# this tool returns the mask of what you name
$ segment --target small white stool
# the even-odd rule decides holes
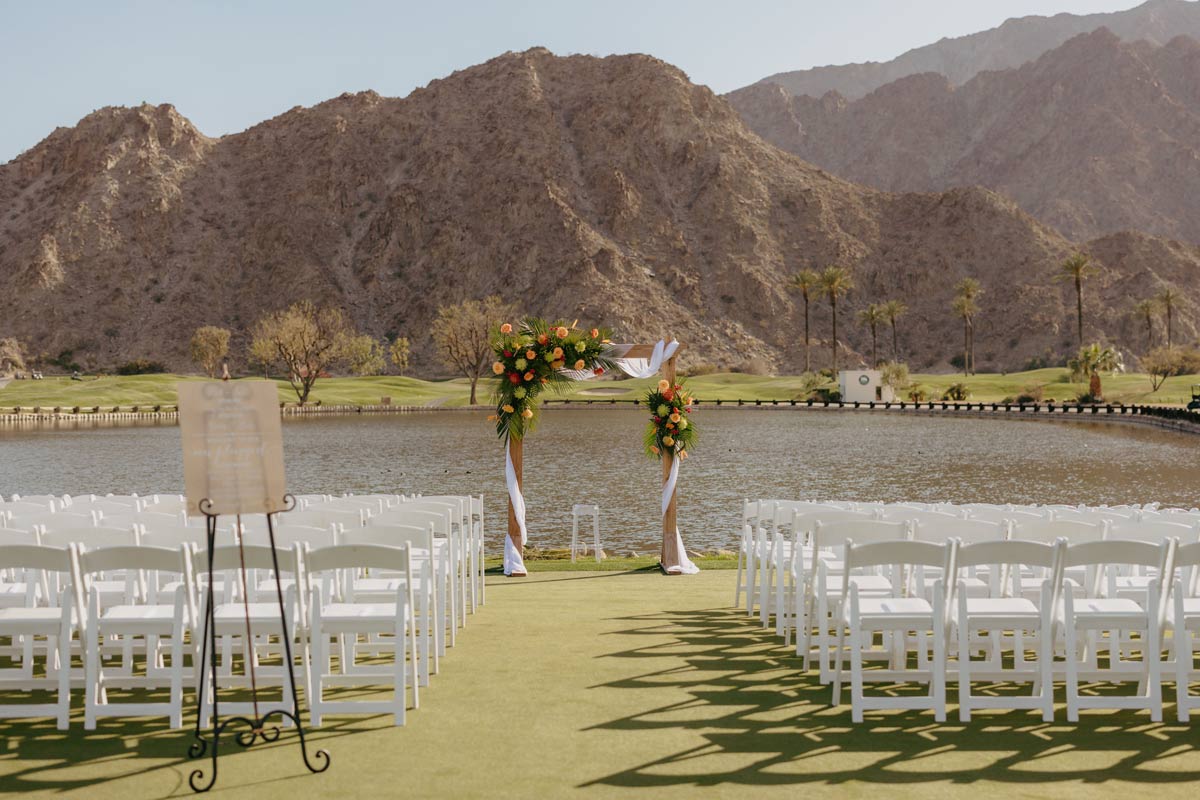
[[[586,543],[580,545],[579,538],[579,520],[581,516],[591,516],[593,524],[593,546],[595,559],[598,564],[601,560],[600,554],[601,550],[600,541],[599,516],[599,506],[592,504],[574,504],[572,512],[572,528],[571,561],[575,563],[577,550],[586,556],[587,548]]]

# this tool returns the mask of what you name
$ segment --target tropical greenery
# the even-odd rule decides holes
[[[1084,281],[1098,272],[1097,268],[1088,255],[1081,252],[1075,252],[1059,266],[1058,278],[1073,283],[1075,289],[1077,305],[1077,336],[1079,348],[1083,349],[1083,305],[1082,294]]]
[[[898,346],[897,327],[897,320],[907,312],[907,306],[899,300],[894,299],[890,299],[882,304],[882,313],[891,328],[892,350],[892,361],[897,363],[900,359]]]
[[[1167,349],[1173,348],[1172,322],[1174,309],[1181,297],[1179,291],[1169,286],[1163,288],[1157,296],[1156,301],[1163,311],[1165,316]]]
[[[855,284],[852,274],[845,268],[834,265],[826,268],[820,275],[820,289],[830,303],[832,319],[832,334],[831,339],[832,361],[832,368],[836,374],[838,368],[838,337],[837,333],[838,305],[839,298],[843,297],[855,288]]]
[[[972,375],[975,371],[974,346],[974,319],[979,311],[978,298],[983,294],[983,290],[978,280],[970,277],[965,277],[955,287],[955,296],[952,302],[952,308],[955,314],[964,320],[963,371],[965,375]]]
[[[873,303],[858,312],[858,321],[869,329],[871,340],[871,365],[876,368],[879,364],[877,336],[878,326],[886,320],[882,305]]]
[[[692,401],[683,383],[671,383],[664,379],[646,393],[645,402],[651,414],[644,437],[644,447],[647,455],[660,460],[668,453],[676,454],[680,459],[686,459],[697,438],[696,427],[691,423]]]
[[[561,393],[576,379],[572,374],[587,371],[599,375],[612,368],[608,330],[596,328],[584,332],[561,323],[549,323],[544,319],[529,317],[515,327],[508,323],[500,324],[491,337],[490,347],[495,359],[491,367],[496,379],[494,394],[496,413],[492,416],[498,436],[506,442],[511,438],[522,439],[536,427],[540,404],[538,399],[544,388]]]
[[[1081,349],[1068,363],[1073,379],[1078,380],[1085,378],[1089,381],[1088,392],[1080,398],[1092,402],[1097,402],[1103,399],[1103,391],[1100,374],[1123,371],[1124,367],[1120,354],[1113,348],[1094,343]]]
[[[810,308],[811,292],[821,287],[821,275],[810,269],[804,269],[792,276],[787,285],[790,290],[800,292],[802,299],[804,314],[804,371],[808,373],[811,369],[810,346]]]

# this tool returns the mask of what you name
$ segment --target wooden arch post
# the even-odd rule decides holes
[[[662,542],[660,554],[660,563],[663,568],[681,563],[676,534],[677,528],[677,487],[671,498],[666,511],[662,516]],[[523,439],[510,437],[508,446],[518,487],[523,490]],[[510,497],[508,501],[508,536],[517,552],[524,556],[520,527]],[[675,353],[662,363],[661,376],[673,386],[677,376],[677,355],[684,345],[680,344]],[[655,345],[636,344],[623,354],[621,358],[651,358]],[[665,487],[670,475],[675,455],[667,451],[662,457],[662,486]]]

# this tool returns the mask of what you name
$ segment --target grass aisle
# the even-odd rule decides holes
[[[754,621],[728,608],[735,573],[711,570],[691,578],[670,579],[646,571],[632,573],[542,572],[523,580],[489,579],[488,606],[471,619],[405,728],[393,728],[388,719],[334,718],[312,740],[332,753],[331,771],[319,776],[304,775],[288,734],[280,745],[226,749],[215,796],[268,798],[479,797],[724,797],[765,796],[930,798],[1029,797],[1082,798],[1194,795],[1200,773],[1195,726],[1150,723],[1146,714],[1087,714],[1080,725],[1044,724],[1031,712],[982,712],[971,725],[935,724],[931,715],[913,712],[875,715],[864,725],[851,724],[848,708],[829,709],[827,689],[798,672],[796,660]],[[122,800],[190,794],[184,782],[193,764],[181,758],[190,737],[129,721],[107,721],[85,739],[79,719],[68,735],[55,732],[51,723],[0,721],[0,784],[5,792]]]

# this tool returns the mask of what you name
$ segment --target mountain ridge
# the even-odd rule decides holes
[[[367,333],[410,337],[419,369],[437,371],[426,332],[440,304],[497,293],[527,312],[613,325],[623,337],[675,336],[689,343],[688,360],[741,368],[757,360],[794,372],[802,362],[797,298],[783,284],[796,269],[840,263],[853,269],[860,288],[846,300],[839,328],[846,347],[865,353],[868,337],[852,318],[867,303],[895,296],[910,305],[900,338],[913,367],[945,366],[961,328],[948,309],[953,282],[969,274],[982,279],[988,298],[978,322],[981,368],[1019,367],[1032,357],[1071,350],[1071,299],[1053,276],[1054,267],[1077,246],[999,195],[977,187],[901,195],[854,185],[778,149],[749,131],[731,105],[675,68],[648,56],[560,57],[539,48],[506,54],[433,82],[400,100],[365,91],[294,109],[237,134],[207,138],[170,105],[100,110],[0,167],[0,336],[17,335],[49,354],[70,350],[81,363],[102,366],[148,357],[185,367],[187,339],[199,324],[222,324],[234,330],[236,352],[259,314],[302,298],[338,305]],[[1169,281],[1194,289],[1200,270],[1200,249],[1147,238],[1107,242],[1105,275],[1088,286],[1092,335],[1116,341],[1139,330],[1122,304]],[[1188,301],[1177,310],[1177,331],[1194,333],[1198,310]],[[827,335],[828,306],[818,301],[813,312],[816,341]],[[818,367],[829,347],[812,352]]]

